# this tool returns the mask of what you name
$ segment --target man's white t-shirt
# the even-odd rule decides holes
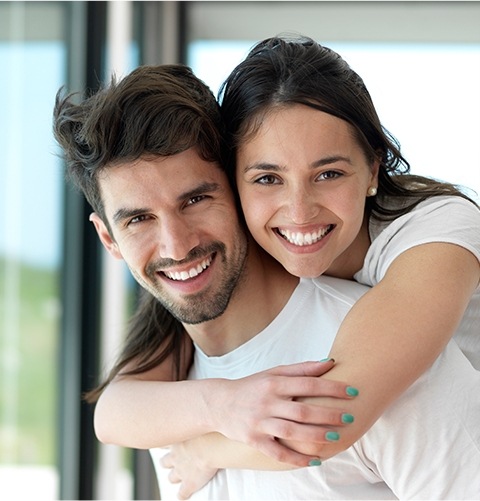
[[[452,341],[431,369],[394,404],[356,444],[319,466],[279,472],[228,469],[219,471],[213,480],[193,496],[191,500],[352,499],[480,499],[480,481],[475,485],[480,469],[480,400],[478,394],[480,376],[453,340]],[[279,365],[308,360],[319,360],[327,356],[339,326],[353,304],[368,289],[354,282],[325,277],[312,280],[302,279],[285,307],[273,322],[258,335],[232,352],[220,357],[208,357],[197,347],[190,379],[222,377],[232,379],[238,378]],[[168,471],[161,468],[158,458],[165,452],[154,448],[151,452],[158,477],[162,499],[176,499],[177,486],[167,480]]]

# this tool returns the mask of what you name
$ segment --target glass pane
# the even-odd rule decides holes
[[[4,499],[57,499],[58,481],[56,467],[56,427],[57,350],[60,308],[58,281],[59,277],[60,255],[62,173],[51,133],[51,120],[54,95],[62,81],[65,65],[65,45],[61,42],[31,32],[33,17],[43,10],[39,4],[35,13],[23,2],[6,2],[1,5],[0,44],[0,67],[4,69],[0,83],[0,135],[2,143],[0,150],[0,203],[2,207],[0,222],[0,432],[0,484]],[[54,11],[60,12],[62,7],[46,3],[48,20]]]
[[[463,185],[476,191],[480,201],[480,162],[475,147],[480,136],[480,60],[480,44],[343,43],[326,41],[322,43],[340,53],[350,65],[364,80],[371,94],[383,125],[400,141],[404,155],[410,163],[412,173],[436,178]],[[204,80],[215,93],[234,66],[243,59],[255,41],[207,41],[199,40],[191,43],[188,48],[188,63],[200,78]]]

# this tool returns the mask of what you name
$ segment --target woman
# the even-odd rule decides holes
[[[456,338],[476,368],[480,368],[480,329],[475,330],[471,322],[479,320],[480,298],[478,280],[462,281],[462,268],[468,267],[470,276],[478,276],[478,243],[480,231],[477,205],[454,186],[423,177],[410,175],[408,162],[404,159],[395,140],[382,126],[368,92],[362,80],[337,53],[307,38],[292,39],[272,38],[259,43],[224,83],[222,93],[222,113],[232,151],[230,174],[238,190],[247,225],[255,240],[291,273],[299,277],[327,275],[354,280],[374,287],[363,303],[382,305],[383,312],[380,317],[378,307],[372,309],[375,330],[399,339],[392,331],[392,322],[405,334],[416,328],[418,335],[410,335],[414,343],[423,338],[418,322],[424,314],[434,344],[450,338],[462,317],[465,328],[460,328]],[[437,325],[431,310],[439,303]],[[462,298],[455,307],[452,300],[458,293]]]

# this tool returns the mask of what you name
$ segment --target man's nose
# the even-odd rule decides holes
[[[159,239],[160,239],[159,248],[160,258],[167,258],[179,261],[185,258],[191,250],[200,244],[200,239],[196,228],[191,225],[181,217],[170,217],[162,220],[161,225]]]

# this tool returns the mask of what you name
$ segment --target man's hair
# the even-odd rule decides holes
[[[217,102],[209,88],[193,74],[190,68],[182,65],[161,65],[157,66],[141,66],[119,81],[113,76],[109,84],[79,103],[74,102],[77,95],[64,93],[62,88],[57,93],[54,110],[54,136],[63,151],[67,167],[67,176],[83,193],[95,212],[107,223],[98,183],[98,175],[104,169],[117,164],[134,161],[143,156],[172,156],[195,146],[203,159],[223,163],[222,123]]]
[[[54,136],[63,150],[69,180],[82,191],[95,212],[99,214],[110,231],[97,179],[103,170],[127,162],[133,162],[141,157],[172,156],[194,147],[204,160],[218,163],[218,168],[223,167],[224,147],[222,125],[218,103],[209,88],[193,74],[190,68],[182,65],[164,65],[160,66],[140,66],[118,82],[114,76],[109,84],[79,103],[75,102],[76,94],[65,94],[61,88],[57,94],[54,109]],[[174,358],[174,379],[184,378],[190,361],[185,358],[186,347],[189,340],[181,323],[147,291],[141,291],[139,303],[135,314],[130,321],[125,345],[113,368],[103,381],[85,396],[88,402],[96,401],[105,387],[119,374],[137,374],[148,370],[161,363],[172,354]]]

